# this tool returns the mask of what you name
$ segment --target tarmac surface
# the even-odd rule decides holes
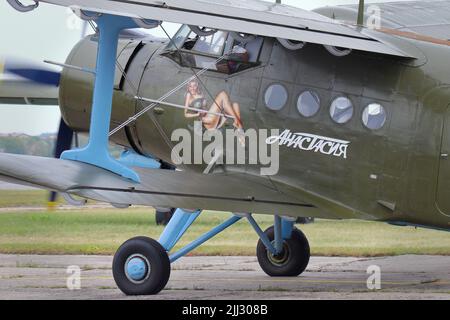
[[[111,268],[112,256],[55,256],[33,255],[0,255],[0,299],[193,299],[243,300],[248,299],[419,299],[439,299],[450,300],[450,256],[419,256],[409,255],[394,257],[364,258],[340,257],[312,257],[308,269],[301,276],[293,278],[271,278],[265,275],[259,266],[255,257],[184,257],[172,265],[171,278],[166,288],[159,295],[146,297],[126,297],[117,289],[112,276]],[[67,286],[68,277],[67,266],[78,266],[81,270],[81,290],[69,290]],[[367,283],[369,276],[366,269],[370,266],[380,267],[381,290],[368,290]]]

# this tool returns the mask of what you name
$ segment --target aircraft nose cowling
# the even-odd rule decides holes
[[[146,67],[155,52],[162,47],[162,42],[146,38],[131,39],[127,37],[119,39],[114,85],[114,91],[111,121],[111,130],[123,123],[136,113],[136,101],[135,97],[138,93],[141,78]],[[77,70],[66,67],[62,70],[60,84],[59,95],[60,107],[62,116],[69,127],[78,132],[89,132],[93,92],[94,74]],[[98,37],[94,34],[81,40],[72,50],[65,63],[68,65],[80,67],[91,70],[95,70]],[[111,137],[114,142],[135,149],[140,152],[137,138],[133,136],[133,123],[126,128],[122,129]]]

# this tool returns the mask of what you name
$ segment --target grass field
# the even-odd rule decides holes
[[[164,228],[155,224],[154,210],[141,208],[122,210],[108,209],[58,211],[52,212],[41,211],[29,212],[25,211],[0,212],[0,253],[71,254],[113,254],[123,241],[138,235],[144,235],[157,238]],[[313,224],[300,226],[309,239],[313,255],[344,256],[368,256],[414,254],[433,254],[450,255],[450,233],[407,227],[397,227],[375,222],[318,220]],[[192,254],[213,255],[254,255],[257,239],[255,232],[245,221],[241,221],[199,248]],[[40,191],[0,191],[0,207],[35,206],[45,203],[45,193]],[[204,212],[183,238],[180,245],[186,244],[229,217],[227,213]],[[263,229],[271,225],[272,220],[271,216],[256,216]]]
[[[49,192],[42,190],[0,190],[0,208],[28,207],[40,207],[45,205]],[[58,203],[65,204],[64,200],[60,197],[58,197]],[[89,203],[94,203],[94,201],[89,201]]]
[[[75,254],[112,254],[122,242],[136,235],[146,235],[157,239],[163,228],[155,224],[153,211],[149,209],[130,209],[126,210],[108,209],[96,209],[94,210],[43,212],[26,212],[0,213],[0,252],[4,253]],[[315,224],[301,226],[310,242],[313,255],[370,256],[408,254],[439,254],[450,255],[450,233],[403,227],[396,227],[381,223],[358,221],[340,221],[318,220]],[[194,254],[223,255],[254,255],[257,236],[247,223],[240,222],[197,249]],[[191,228],[181,243],[185,244],[227,218],[229,214],[205,212]],[[268,216],[257,216],[263,228],[268,227],[272,219]]]
[[[19,190],[21,191],[13,190],[0,190],[0,208],[20,207],[29,206],[41,206],[45,204],[45,200],[48,196],[48,192],[41,190]]]

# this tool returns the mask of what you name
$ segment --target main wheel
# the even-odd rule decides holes
[[[114,280],[121,291],[127,295],[150,295],[159,293],[166,285],[170,276],[170,263],[168,255],[164,248],[155,240],[145,237],[137,237],[129,240],[122,244],[115,254],[112,267]]]
[[[267,250],[265,246],[261,240],[258,241],[257,248],[257,257],[260,265],[264,272],[270,276],[279,276],[292,277],[300,275],[306,268],[309,262],[310,256],[310,249],[308,241],[305,235],[301,231],[294,227],[291,238],[283,241],[283,249],[281,253],[275,256],[271,252]],[[270,227],[265,232],[269,239],[274,244],[274,228]]]

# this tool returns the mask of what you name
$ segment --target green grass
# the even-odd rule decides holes
[[[46,207],[49,195],[49,192],[44,190],[19,190],[21,191],[13,190],[0,190],[0,208],[5,208],[28,207]],[[61,204],[65,204],[65,202],[60,195],[57,200],[57,203]],[[93,204],[96,202],[89,200],[88,203]]]
[[[99,254],[113,254],[120,244],[126,240],[137,235],[143,235],[158,238],[164,227],[156,226],[153,209],[139,209],[122,210],[112,209],[81,210],[77,211],[33,212],[20,211],[0,213],[0,253]],[[309,240],[313,255],[344,256],[368,256],[414,254],[435,254],[450,255],[450,233],[407,227],[396,227],[377,222],[317,220],[314,224],[301,226]],[[243,220],[195,250],[194,254],[213,255],[254,255],[257,238],[255,231]],[[2,191],[0,193],[0,207],[14,207],[45,206],[48,193],[40,190],[22,191]],[[179,245],[186,244],[226,219],[230,215],[223,213],[205,212],[190,229]],[[272,216],[255,216],[264,229],[272,224]]]
[[[69,254],[113,254],[120,244],[131,237],[143,234],[157,239],[163,228],[155,225],[154,210],[138,208],[125,210],[111,209],[82,210],[78,211],[32,212],[10,212],[0,213],[0,253]],[[377,222],[317,220],[315,224],[300,226],[309,239],[313,255],[342,256],[368,256],[414,254],[433,254],[450,255],[450,233],[406,227],[396,227]],[[254,255],[258,236],[245,221],[241,221],[196,250],[193,254],[212,255]],[[204,212],[182,240],[181,244],[186,244],[226,219],[230,215],[223,213]],[[269,216],[255,216],[263,228],[268,227],[273,219]]]
[[[19,191],[13,190],[0,190],[0,208],[20,207],[29,206],[27,207],[36,206],[45,206],[48,198],[48,192],[43,190],[23,190]]]

